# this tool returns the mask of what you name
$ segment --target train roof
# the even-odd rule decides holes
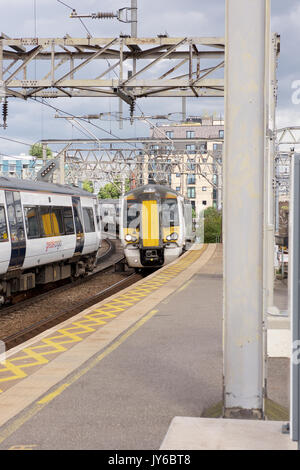
[[[175,191],[175,190],[168,186],[161,185],[155,184],[148,184],[129,191],[125,194],[125,196],[129,195],[134,194],[138,197],[145,193],[156,191],[154,192],[161,194],[159,195],[164,195],[168,193],[171,193],[177,196],[179,195],[179,193]]]
[[[20,191],[32,191],[63,194],[69,195],[91,197],[96,197],[93,194],[80,188],[71,186],[51,183],[39,181],[35,181],[23,179],[12,178],[0,177],[0,189],[10,189]]]

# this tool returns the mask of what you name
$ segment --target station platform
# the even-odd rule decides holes
[[[176,261],[117,294],[99,303],[22,345],[9,351],[5,363],[0,364],[0,450],[103,449],[122,450],[159,449],[168,435],[167,448],[171,448],[169,427],[174,417],[200,417],[204,411],[222,400],[222,245],[196,245]]]

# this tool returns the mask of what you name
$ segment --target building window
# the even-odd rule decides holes
[[[180,173],[176,173],[176,177],[179,178],[180,178],[181,174],[180,176]]]
[[[207,187],[205,186],[203,186],[202,189],[202,191],[207,191]]]
[[[207,150],[207,143],[205,142],[202,143],[201,142],[199,148],[201,152],[206,152]]]
[[[195,184],[195,175],[188,175],[187,178],[187,184]]]
[[[197,197],[195,195],[195,187],[189,187],[187,190],[187,194],[188,198],[193,198]]]
[[[180,188],[181,190],[180,186],[177,186],[176,189],[177,192],[180,192]]]
[[[166,133],[165,133],[167,138],[171,138],[172,139],[174,135],[174,132],[172,131],[166,131]]]
[[[224,138],[224,130],[219,130],[219,138]]]
[[[194,171],[196,167],[195,163],[189,162],[187,162],[187,168],[190,170]]]
[[[217,143],[213,144],[213,150],[216,151],[222,151],[222,144],[215,144]]]
[[[189,139],[195,138],[195,131],[186,131],[186,138],[191,138]]]
[[[188,144],[190,145],[186,145],[186,149],[187,153],[196,153],[196,148],[195,144]]]
[[[205,200],[203,200],[202,203],[202,205],[207,205],[207,201]]]

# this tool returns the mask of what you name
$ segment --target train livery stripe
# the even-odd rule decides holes
[[[159,246],[159,214],[158,205],[156,200],[144,200],[142,203],[142,226],[143,242],[143,246],[148,247],[154,247]]]

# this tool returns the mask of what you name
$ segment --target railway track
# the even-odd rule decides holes
[[[54,314],[50,315],[39,321],[38,321],[18,332],[0,339],[5,343],[6,351],[32,338],[50,328],[66,320],[79,313],[83,310],[97,303],[127,287],[133,284],[142,278],[142,276],[138,274],[131,274],[131,275],[107,288],[100,291],[98,293],[87,298],[83,301],[69,308]]]
[[[29,291],[23,296],[16,296],[13,300],[13,305],[0,308],[0,316],[11,314],[23,307],[26,307],[36,302],[45,298],[54,291],[59,293],[80,285],[89,281],[100,273],[108,270],[123,259],[122,254],[118,257],[110,264],[104,267],[100,265],[116,252],[116,245],[111,240],[107,239],[105,241],[109,248],[97,259],[97,268],[86,277],[71,281],[68,279],[61,282],[62,285],[53,285],[53,284],[46,286],[42,293],[40,293],[41,287]]]

